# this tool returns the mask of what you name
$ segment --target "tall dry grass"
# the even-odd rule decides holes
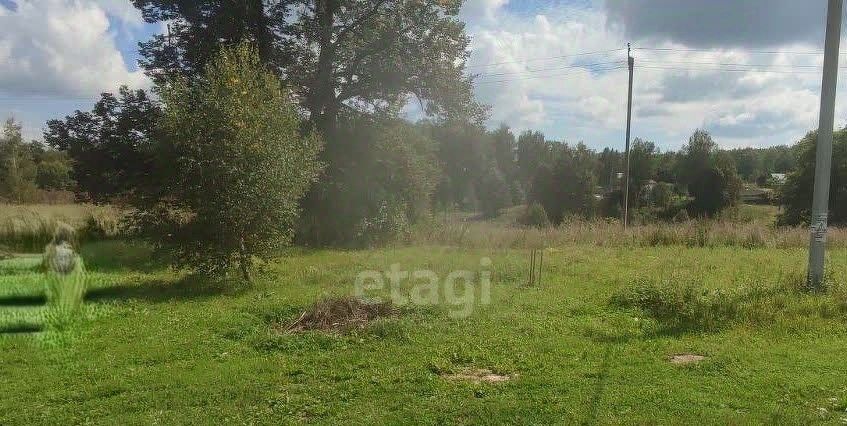
[[[589,245],[615,247],[684,246],[693,247],[715,247],[726,246],[748,248],[791,248],[806,247],[809,243],[809,228],[799,227],[790,228],[778,227],[755,221],[744,223],[725,221],[695,220],[678,223],[636,225],[624,230],[619,222],[599,220],[573,220],[556,227],[534,228],[498,223],[474,221],[442,220],[429,222],[416,227],[411,238],[412,244],[461,246],[469,248],[533,248],[578,245]],[[847,248],[847,228],[830,228],[828,236],[828,246],[834,248]]]
[[[40,252],[51,239],[56,229],[63,223],[76,229],[81,240],[109,238],[117,236],[121,233],[120,224],[122,215],[120,211],[110,206],[99,206],[80,204],[52,205],[9,205],[1,204],[0,209],[0,246],[4,246],[14,251],[25,252]]]

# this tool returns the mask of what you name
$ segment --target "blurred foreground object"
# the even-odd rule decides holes
[[[43,263],[47,280],[47,297],[49,306],[65,312],[71,312],[77,309],[82,303],[85,291],[85,275],[83,263],[77,254],[75,248],[75,231],[69,225],[61,224],[57,229],[51,242],[45,249]]]

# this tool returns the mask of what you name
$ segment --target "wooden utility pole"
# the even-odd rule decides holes
[[[625,173],[623,225],[625,230],[627,228],[628,220],[629,189],[630,183],[630,141],[631,123],[632,101],[633,81],[634,59],[631,55],[631,48],[629,42],[627,50],[629,74],[628,96],[626,132],[625,153]]]
[[[830,185],[835,102],[838,73],[839,51],[843,0],[829,0],[828,4],[826,33],[819,122],[816,150],[816,162],[813,201],[811,221],[811,232],[809,256],[808,284],[811,290],[821,290],[824,276],[825,246],[826,241]]]

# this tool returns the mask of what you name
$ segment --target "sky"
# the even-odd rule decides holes
[[[505,123],[518,132],[528,129],[540,130],[550,139],[584,143],[593,148],[623,148],[625,131],[627,74],[625,64],[627,42],[632,43],[635,58],[632,136],[650,140],[663,149],[678,149],[696,128],[706,128],[723,148],[791,144],[817,126],[826,0],[725,0],[697,1],[655,0],[467,0],[460,13],[472,42],[467,72],[475,75],[477,100],[491,107],[490,127]],[[75,109],[89,110],[101,91],[115,91],[121,84],[148,89],[152,83],[137,67],[137,43],[160,31],[162,26],[146,24],[128,0],[0,0],[0,116],[13,116],[23,123],[26,138],[39,138],[46,121],[72,113]],[[847,81],[840,79],[835,122],[839,127],[847,124]]]

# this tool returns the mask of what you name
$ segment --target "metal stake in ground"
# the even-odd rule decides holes
[[[537,249],[531,249],[529,258],[530,264],[528,285],[531,286],[541,283],[541,277],[543,265],[543,258],[544,250],[543,247],[540,251]]]
[[[531,249],[530,254],[530,266],[529,277],[528,286],[532,286],[534,282],[535,255],[536,251],[535,249]]]
[[[811,221],[811,232],[809,256],[808,284],[812,290],[820,290],[823,281],[830,183],[835,102],[838,73],[839,51],[843,0],[829,0],[828,5],[824,63],[821,94],[820,113],[816,151],[816,167]]]

